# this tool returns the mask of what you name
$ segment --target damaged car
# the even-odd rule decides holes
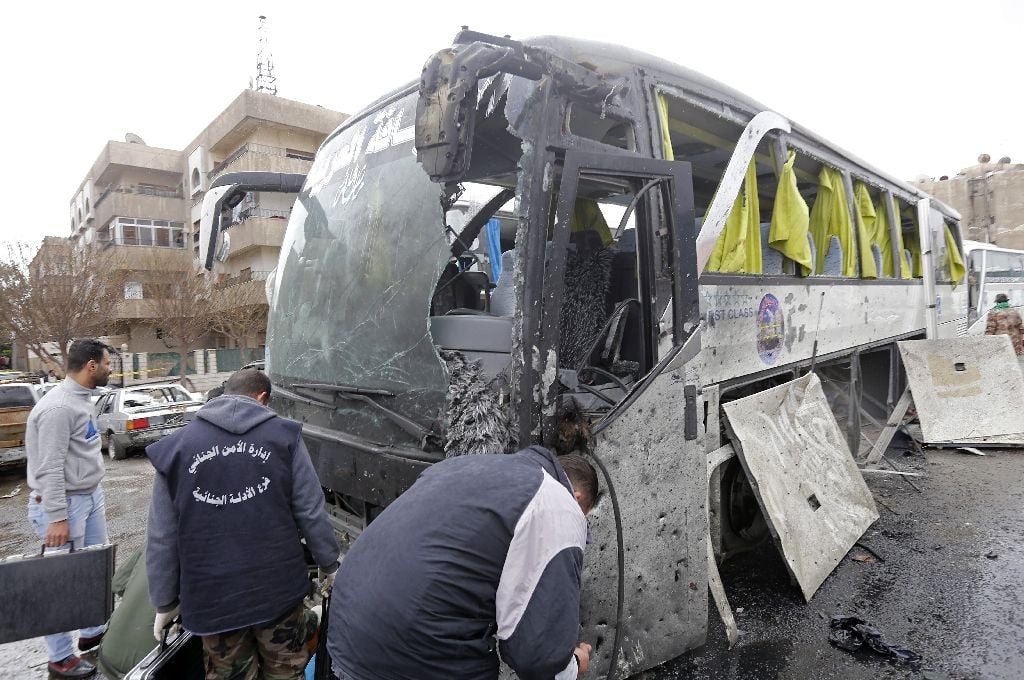
[[[114,389],[100,397],[96,404],[97,427],[101,433],[102,450],[115,460],[127,458],[133,450],[140,449],[181,428],[192,419],[203,403],[177,383],[158,383]]]

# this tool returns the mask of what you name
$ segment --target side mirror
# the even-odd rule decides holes
[[[217,178],[205,195],[203,200],[200,223],[199,258],[202,267],[212,271],[215,255],[220,262],[219,254],[223,249],[226,260],[229,250],[229,242],[222,242],[219,238],[223,230],[222,217],[224,210],[235,207],[244,199],[246,193],[256,191],[286,193],[299,193],[305,180],[306,174],[247,171],[248,172],[227,173]]]
[[[203,199],[200,222],[199,255],[200,264],[207,270],[212,270],[213,264],[213,257],[218,237],[221,231],[221,220],[225,196],[236,188],[236,184],[211,188],[205,195]]]

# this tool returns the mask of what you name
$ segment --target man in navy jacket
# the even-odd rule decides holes
[[[225,384],[224,395],[208,402],[185,427],[146,448],[156,470],[147,536],[147,569],[150,597],[157,609],[155,634],[180,611],[184,628],[202,637],[208,678],[246,677],[300,678],[316,641],[317,618],[301,604],[311,589],[300,535],[324,574],[336,571],[339,548],[325,512],[323,492],[301,437],[301,424],[279,417],[266,406],[272,385],[263,372],[252,369],[236,372]]]
[[[343,680],[493,680],[498,677],[499,655],[524,680],[567,680],[588,669],[590,645],[578,642],[582,559],[587,530],[585,515],[597,500],[598,482],[594,469],[579,455],[556,457],[543,447],[533,446],[512,455],[467,455],[436,463],[364,530],[343,560],[330,609],[328,645],[335,673]]]

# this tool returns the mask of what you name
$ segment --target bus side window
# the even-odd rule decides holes
[[[832,277],[857,277],[860,271],[858,253],[858,246],[855,234],[856,222],[850,211],[851,198],[847,192],[842,173],[831,166],[821,164],[817,175],[818,185],[810,213],[810,231],[816,251],[815,274]]]
[[[959,229],[958,225],[944,220],[942,232],[938,237],[941,247],[941,259],[939,263],[939,272],[937,272],[937,281],[949,282],[956,286],[963,280],[966,270],[966,266],[959,236]]]
[[[904,255],[909,266],[910,278],[919,279],[923,278],[923,262],[917,216],[915,206],[910,205],[902,200],[895,198],[897,209],[900,221],[905,250]]]
[[[780,172],[786,159],[775,159],[774,149],[778,140],[768,135],[757,149],[705,271],[719,273],[778,276],[804,270],[786,255],[795,255],[809,263],[806,245],[796,249],[792,243],[777,243],[774,248],[769,242],[777,197],[780,190]],[[743,129],[742,125],[711,113],[688,101],[664,92],[658,92],[656,96],[661,136],[661,154],[665,159],[688,161],[692,168],[697,231],[702,228],[705,216],[713,201]],[[800,190],[789,192],[789,186],[782,192],[803,203]],[[790,170],[799,175],[803,170],[790,164]],[[802,223],[798,229],[807,229]],[[797,159],[796,166],[804,162]]]

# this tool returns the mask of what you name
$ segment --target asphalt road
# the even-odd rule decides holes
[[[901,469],[925,474],[912,479],[920,493],[895,475],[875,475],[868,478],[882,516],[861,541],[881,558],[864,563],[847,557],[808,604],[790,581],[782,562],[771,543],[722,565],[723,580],[742,633],[735,649],[727,650],[723,627],[712,605],[707,645],[644,675],[647,680],[744,680],[920,678],[931,680],[1016,680],[1024,677],[1024,470],[1024,452],[991,452],[985,457],[931,450],[925,458],[904,455],[904,444],[897,440],[887,454]],[[110,534],[124,558],[142,542],[152,470],[145,458],[135,457],[125,461],[107,462],[106,488]],[[829,617],[839,613],[859,616],[879,628],[888,640],[921,653],[924,662],[914,667],[894,664],[868,653],[853,654],[833,647],[828,643]],[[0,556],[30,551],[37,545],[25,517],[26,493],[23,471],[0,473],[0,497],[22,486],[17,496],[0,500]],[[0,645],[0,679],[45,679],[45,648],[41,639]]]

